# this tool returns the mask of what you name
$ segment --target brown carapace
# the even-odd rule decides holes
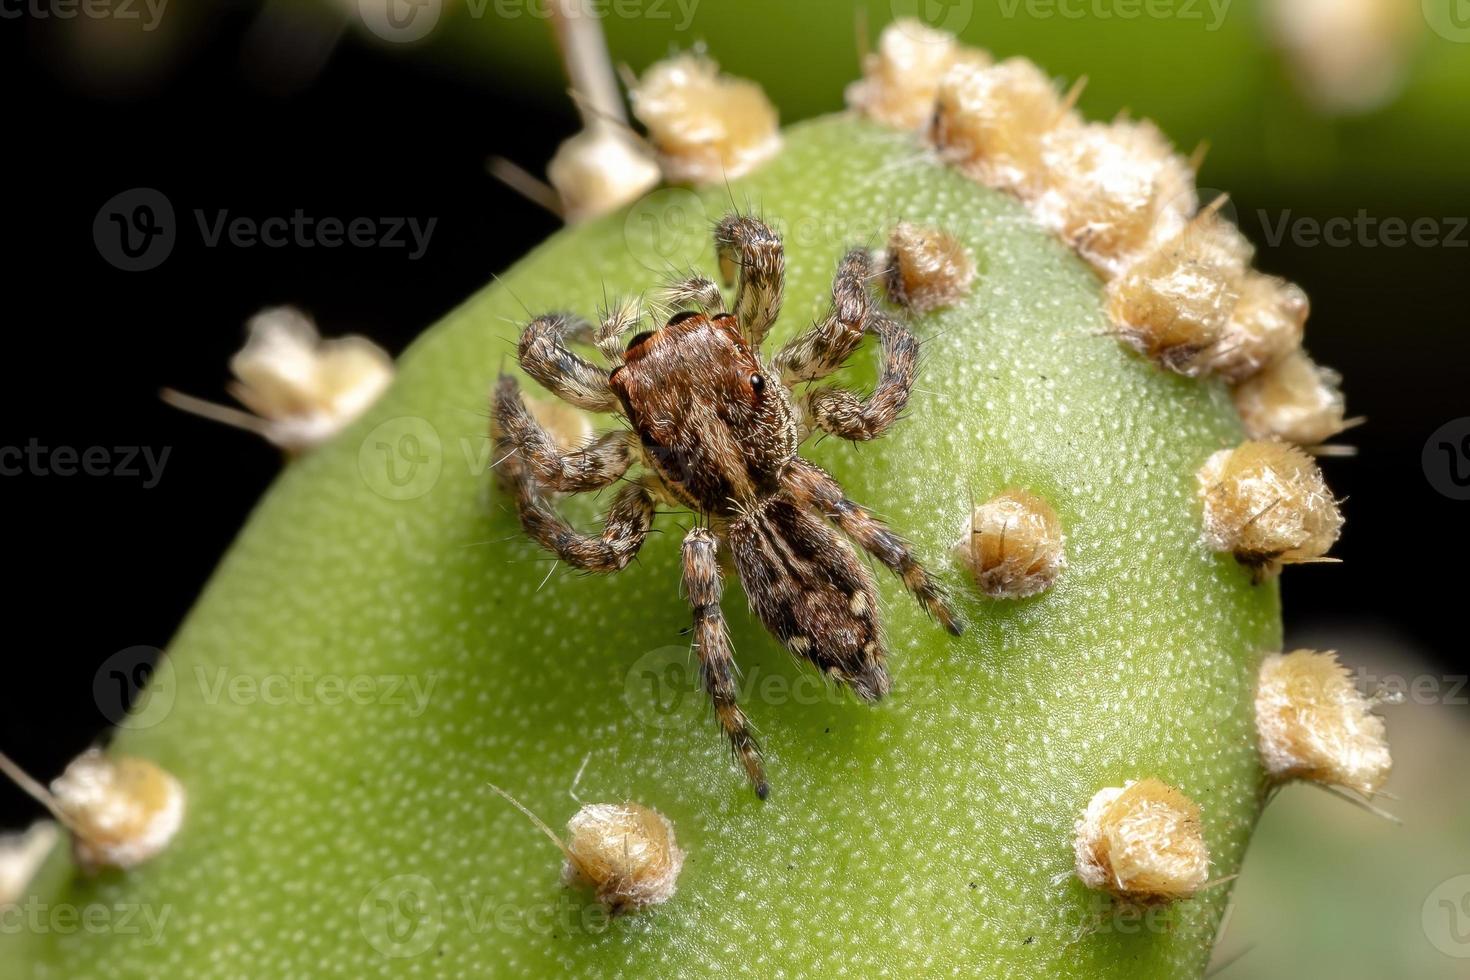
[[[760,798],[768,789],[758,746],[736,698],[735,667],[720,604],[723,587],[721,542],[729,551],[754,613],[785,646],[868,702],[880,699],[890,687],[873,580],[844,535],[898,575],[924,608],[954,635],[963,629],[942,588],[918,562],[907,544],[864,508],[848,499],[834,478],[797,454],[804,437],[818,431],[853,440],[877,439],[901,416],[916,378],[918,343],[906,327],[880,309],[866,283],[877,277],[869,252],[854,248],[842,260],[832,286],[832,305],[824,318],[763,361],[761,343],[778,316],[785,282],[782,240],[755,218],[731,213],[714,232],[722,276],[736,290],[729,310],[716,283],[697,276],[668,287],[667,299],[679,311],[659,330],[637,333],[624,347],[621,337],[637,328],[642,316],[633,305],[611,310],[597,327],[566,313],[537,317],[522,332],[517,358],[526,373],[564,400],[590,411],[619,413],[630,425],[565,453],[525,407],[515,378],[503,374],[495,388],[492,426],[499,479],[514,501],[523,528],[534,540],[577,569],[594,572],[620,571],[634,558],[650,529],[659,502],[691,510],[698,521],[682,542],[683,587],[693,611],[694,646],[715,715]],[[857,349],[866,333],[878,338],[882,359],[880,380],[867,397],[834,385],[813,386],[799,399],[792,387],[832,375]],[[552,496],[601,489],[622,481],[599,534],[582,534],[551,507]],[[572,341],[592,342],[614,366],[606,370],[569,349]],[[644,472],[627,477],[636,463]]]

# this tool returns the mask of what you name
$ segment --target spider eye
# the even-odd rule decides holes
[[[652,335],[653,331],[645,331],[637,334],[630,339],[625,348],[625,352],[632,349],[640,344]]]
[[[758,394],[762,392],[765,386],[765,378],[760,374],[752,374],[749,378],[749,383],[752,389]]]

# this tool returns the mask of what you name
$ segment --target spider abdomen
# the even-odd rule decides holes
[[[864,700],[877,700],[888,692],[890,685],[873,581],[850,547],[828,524],[782,495],[769,498],[729,526],[728,533],[732,554],[751,608],[769,631],[793,652],[809,660],[827,676],[850,686]]]

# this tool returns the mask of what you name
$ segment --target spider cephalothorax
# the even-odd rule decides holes
[[[879,437],[897,420],[913,388],[918,344],[908,329],[878,308],[865,283],[874,275],[868,251],[852,249],[838,267],[829,314],[763,363],[760,345],[781,308],[784,266],[781,240],[758,219],[731,214],[719,223],[714,236],[726,284],[736,279],[733,312],[727,312],[718,286],[698,276],[671,286],[668,299],[681,310],[660,329],[622,340],[642,319],[633,306],[612,311],[597,328],[570,315],[552,314],[532,320],[520,338],[518,358],[527,373],[562,399],[587,410],[619,413],[631,428],[607,433],[580,449],[564,453],[527,410],[514,377],[501,376],[494,395],[493,420],[498,476],[513,498],[528,535],[575,568],[600,572],[620,570],[635,556],[650,528],[658,499],[689,508],[700,521],[683,539],[683,586],[693,610],[695,648],[716,716],[760,797],[768,791],[758,746],[737,703],[732,654],[719,604],[723,586],[718,543],[725,540],[754,613],[785,646],[870,702],[890,689],[872,579],[843,534],[899,575],[923,607],[954,634],[963,628],[940,587],[884,523],[850,500],[831,476],[797,454],[804,436],[815,430],[858,441]],[[623,479],[635,462],[647,471],[620,488],[597,536],[576,531],[550,507],[550,495],[601,489]],[[880,381],[867,399],[835,385],[815,387],[797,401],[791,387],[831,375],[857,349],[865,333],[880,339],[883,360]],[[567,346],[573,340],[592,341],[615,366],[610,370],[591,364]]]

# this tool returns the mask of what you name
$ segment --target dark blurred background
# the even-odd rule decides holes
[[[486,158],[503,155],[538,171],[577,122],[556,78],[556,52],[545,22],[499,26],[477,20],[479,36],[417,46],[384,44],[340,13],[274,21],[253,4],[200,4],[165,14],[153,32],[109,21],[20,15],[0,23],[0,91],[7,92],[2,294],[11,336],[0,408],[0,447],[103,447],[118,465],[132,446],[169,454],[153,487],[142,455],[139,476],[0,476],[14,640],[0,707],[0,748],[46,779],[107,728],[92,692],[98,665],[123,648],[166,645],[255,502],[281,468],[280,453],[260,440],[165,408],[156,393],[165,384],[218,401],[246,319],[263,306],[292,302],[313,314],[325,334],[364,333],[397,354],[420,332],[559,226],[559,221],[487,176]],[[1444,423],[1468,415],[1466,309],[1470,294],[1470,171],[1456,148],[1470,143],[1465,88],[1449,99],[1461,110],[1416,126],[1394,101],[1339,122],[1311,114],[1247,8],[1221,33],[1191,32],[1198,59],[1172,51],[1171,72],[1212,71],[1218,44],[1253,52],[1249,86],[1268,95],[1241,97],[1229,78],[1177,76],[1174,90],[1147,87],[1126,103],[1140,114],[1189,118],[1179,143],[1219,131],[1235,142],[1206,161],[1200,184],[1230,189],[1239,223],[1260,249],[1257,266],[1301,283],[1313,300],[1307,345],[1316,359],[1343,372],[1350,413],[1369,420],[1347,436],[1360,455],[1323,463],[1348,517],[1338,565],[1297,569],[1284,582],[1289,635],[1319,633],[1324,624],[1401,636],[1449,675],[1469,669],[1461,629],[1470,505],[1437,492],[1421,460],[1426,441]],[[272,216],[435,220],[427,249],[368,247],[207,247],[195,223],[194,210],[260,219]],[[119,271],[94,246],[92,221],[109,197],[141,186],[161,190],[177,212],[178,240],[166,260],[148,272]],[[1435,244],[1390,246],[1359,230],[1342,246],[1267,237],[1283,219],[1297,229],[1363,212],[1376,221],[1434,219]],[[722,35],[732,6],[707,0],[676,44],[706,40],[729,68],[762,80],[803,70]],[[1086,54],[1087,23],[1007,24],[997,53],[1023,51],[1061,75]],[[792,118],[842,106],[842,83],[857,74],[857,45],[844,28],[823,57],[852,67],[811,78]],[[1152,56],[1154,40],[1111,22],[1093,52],[1098,77]],[[24,825],[38,808],[0,783],[0,827]],[[1095,118],[1123,109],[1117,77],[1083,104]],[[1372,164],[1355,168],[1351,146],[1372,146]],[[869,12],[874,31],[892,15],[886,1]]]

